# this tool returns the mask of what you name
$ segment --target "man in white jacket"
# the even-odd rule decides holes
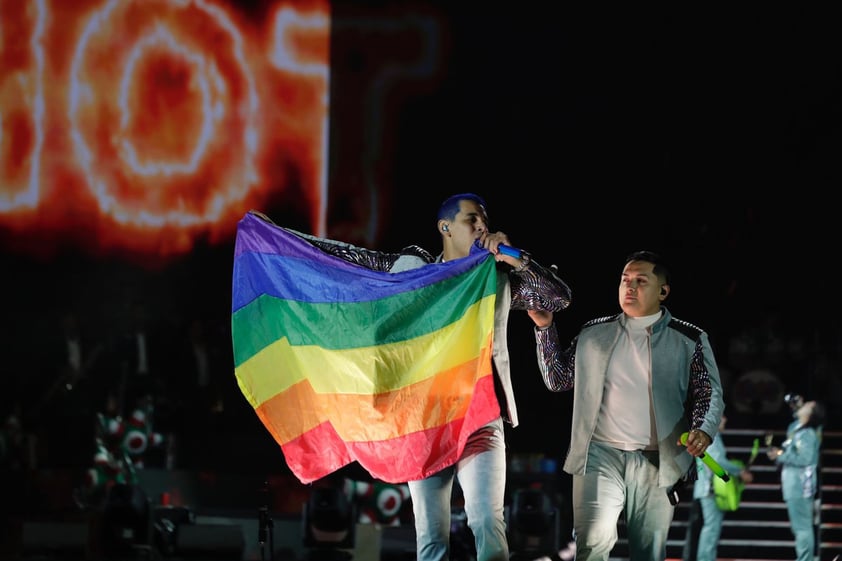
[[[643,250],[628,256],[618,284],[621,313],[588,321],[566,349],[561,348],[551,312],[529,311],[535,325],[538,360],[546,387],[552,391],[574,390],[571,439],[563,470],[572,475],[573,522],[576,535],[577,561],[607,560],[618,538],[617,523],[624,510],[631,558],[637,561],[663,561],[666,556],[666,542],[677,499],[676,486],[695,477],[694,457],[703,455],[717,433],[724,406],[720,376],[707,334],[700,328],[673,317],[662,304],[671,291],[669,271],[657,254]],[[680,442],[681,434],[689,432],[685,448]]]

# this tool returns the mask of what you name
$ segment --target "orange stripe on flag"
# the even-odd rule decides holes
[[[479,357],[439,373],[432,377],[398,390],[372,395],[348,394],[316,394],[307,379],[299,382],[256,408],[256,412],[278,442],[282,446],[324,423],[330,423],[339,437],[347,442],[381,441],[439,426],[458,420],[467,413],[475,385],[479,379],[491,375],[491,371],[482,372],[482,368],[490,368],[491,341],[490,337]]]
[[[326,476],[355,460],[364,466],[372,477],[391,483],[407,482],[407,473],[415,474],[411,479],[423,478],[455,463],[462,454],[468,437],[476,430],[499,416],[500,411],[494,388],[493,376],[485,376],[475,385],[469,414],[433,428],[407,434],[390,440],[362,442],[345,442],[338,436],[329,423],[325,422],[298,438],[287,443],[283,448],[287,464],[301,482],[306,484]]]

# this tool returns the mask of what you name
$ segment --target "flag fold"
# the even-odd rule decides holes
[[[475,250],[468,257],[393,274],[368,269],[325,253],[304,238],[250,212],[238,223],[232,280],[232,337],[236,380],[244,396],[282,450],[288,467],[303,484],[317,480],[356,460],[373,477],[393,484],[425,477],[457,462],[471,433],[500,415],[492,374],[491,359],[496,291],[495,259],[485,250]]]

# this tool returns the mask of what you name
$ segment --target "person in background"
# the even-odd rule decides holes
[[[408,482],[415,520],[417,561],[446,561],[450,555],[452,493],[455,480],[461,486],[468,526],[473,534],[477,561],[509,561],[505,519],[506,453],[504,434],[504,422],[517,427],[518,421],[507,343],[507,325],[510,310],[542,310],[556,313],[567,308],[571,301],[571,290],[553,271],[540,265],[524,252],[518,258],[501,252],[500,244],[511,245],[506,233],[491,230],[484,198],[472,193],[460,193],[447,198],[440,206],[435,226],[441,237],[442,251],[435,257],[425,249],[412,244],[398,253],[381,252],[295,232],[325,252],[370,269],[395,273],[467,257],[475,245],[493,253],[497,262],[497,295],[495,308],[492,363],[501,416],[473,433],[468,440],[461,458],[455,463],[423,479]]]
[[[163,357],[160,347],[163,341],[152,323],[148,306],[143,299],[132,300],[124,318],[120,318],[125,322],[118,334],[114,349],[112,376],[118,376],[121,389],[120,400],[120,410],[131,407],[140,400],[148,396],[158,400],[164,392],[163,383],[165,378],[161,375],[158,364]],[[114,380],[108,381],[113,384]]]
[[[659,254],[641,250],[627,256],[618,287],[621,313],[586,322],[567,348],[562,350],[551,312],[528,311],[535,325],[538,360],[545,385],[551,391],[574,390],[570,447],[562,468],[572,476],[572,499],[577,561],[608,560],[618,537],[617,523],[624,510],[631,560],[663,561],[666,556],[666,541],[678,499],[678,487],[696,476],[694,457],[700,457],[707,451],[717,433],[724,407],[719,371],[706,331],[674,317],[662,303],[671,291],[670,274]],[[686,449],[679,441],[687,431]]]
[[[807,401],[800,404],[793,414],[795,418],[787,427],[787,437],[780,447],[773,446],[768,449],[767,457],[781,467],[781,488],[795,542],[796,561],[813,561],[815,549],[814,515],[815,501],[818,491],[819,463],[822,429],[826,414],[825,405],[816,401]]]
[[[682,561],[716,561],[718,545],[725,514],[717,505],[713,482],[714,472],[696,457],[697,478],[694,484],[693,493],[694,500],[689,518]],[[707,452],[731,477],[737,477],[745,484],[753,481],[753,475],[740,464],[730,461],[727,457],[727,451],[722,435],[727,423],[727,417],[723,414],[719,426],[719,430]]]
[[[81,437],[87,430],[95,413],[97,398],[100,392],[99,382],[102,366],[101,357],[105,347],[97,335],[91,336],[91,327],[76,310],[69,308],[61,312],[54,334],[46,334],[47,340],[37,360],[44,360],[50,377],[48,381],[35,376],[26,383],[32,387],[30,395],[37,396],[25,413],[25,425],[33,426],[38,443],[39,462],[54,467],[81,467],[87,463],[87,440]]]

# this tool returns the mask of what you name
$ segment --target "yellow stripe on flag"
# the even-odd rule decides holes
[[[339,436],[346,442],[380,441],[443,425],[464,416],[470,404],[475,385],[480,378],[491,374],[490,367],[491,337],[483,348],[481,356],[441,372],[432,377],[393,391],[372,395],[334,393],[322,394],[316,393],[307,381],[300,382],[257,408],[256,412],[282,446],[324,422],[330,422]],[[482,373],[483,364],[489,369]]]
[[[285,337],[265,348],[235,369],[240,387],[245,397],[255,409],[286,391],[290,391],[306,380],[314,394],[359,394],[365,396],[397,390],[420,382],[430,375],[461,365],[475,357],[478,343],[486,338],[493,322],[495,296],[489,296],[475,303],[460,320],[438,331],[409,341],[348,350],[333,351],[314,346],[291,347]],[[465,341],[466,337],[477,338],[473,341]]]

